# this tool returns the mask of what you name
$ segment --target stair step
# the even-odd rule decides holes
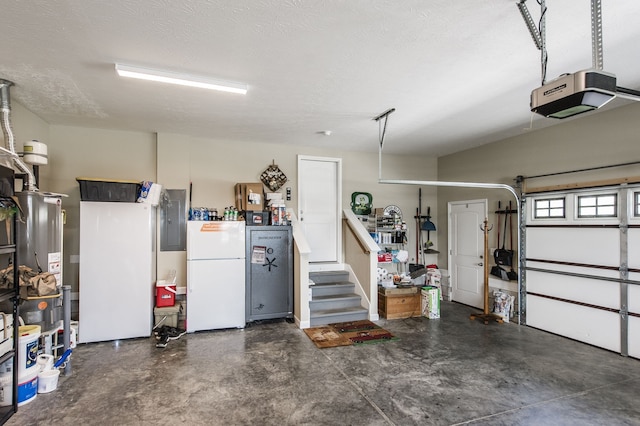
[[[309,278],[316,284],[320,284],[338,282],[344,282],[348,281],[349,277],[349,271],[318,271],[316,272],[309,272]]]
[[[320,296],[339,295],[354,294],[355,284],[350,282],[345,281],[343,282],[338,282],[322,284],[316,284],[309,287],[312,291],[312,300]]]
[[[368,319],[368,312],[365,308],[359,307],[352,307],[354,308],[334,309],[330,309],[311,312],[310,323],[311,326],[316,326],[351,321],[364,320]]]
[[[311,312],[316,311],[334,309],[341,309],[353,307],[361,307],[361,297],[354,293],[349,294],[336,294],[321,296],[314,296],[309,304]]]

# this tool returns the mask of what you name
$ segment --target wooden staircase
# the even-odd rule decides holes
[[[349,273],[346,271],[319,271],[321,272],[310,272],[310,278],[315,284],[310,286],[312,292],[312,296],[310,302],[310,325],[313,327],[327,324],[368,319],[368,310],[361,306],[361,297],[354,293],[355,284],[349,281]]]

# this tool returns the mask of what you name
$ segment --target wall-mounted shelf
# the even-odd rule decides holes
[[[378,254],[378,265],[396,265],[397,272],[401,272],[407,262],[401,262],[397,260],[395,256],[400,250],[404,250],[407,239],[407,232],[406,225],[402,221],[402,216],[395,214],[379,214],[381,209],[376,209],[373,211],[379,211],[369,216],[368,224],[370,233],[376,242],[382,249]]]

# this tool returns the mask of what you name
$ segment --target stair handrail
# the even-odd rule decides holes
[[[351,237],[358,245],[361,251],[360,254],[348,252],[345,247],[345,262],[349,267],[354,276],[357,286],[360,290],[355,293],[360,294],[367,305],[370,320],[378,320],[378,314],[377,289],[378,284],[377,279],[377,256],[380,248],[364,225],[352,211],[348,209],[343,209],[343,220],[346,226],[343,226],[343,241],[347,241],[347,237],[346,232],[349,232]]]
[[[343,209],[343,216],[345,221],[356,237],[361,246],[366,253],[377,252],[381,250],[362,223],[354,213],[349,209]]]
[[[307,254],[311,253],[311,249],[306,238],[306,236],[292,208],[287,208],[288,215],[291,219],[290,220],[292,228],[292,235],[294,239],[299,251],[303,254]]]
[[[295,296],[294,307],[294,319],[299,328],[306,328],[310,327],[309,293],[309,257],[311,250],[302,227],[292,209],[288,207],[287,211],[288,215],[291,219],[292,233],[294,248],[294,292]]]

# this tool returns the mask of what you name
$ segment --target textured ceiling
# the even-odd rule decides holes
[[[167,0],[4,0],[1,11],[0,77],[13,81],[12,98],[51,124],[183,134],[222,140],[262,142],[368,151],[378,150],[378,124],[372,118],[392,107],[397,109],[389,118],[384,152],[440,156],[522,133],[530,126],[529,93],[541,84],[540,57],[513,0],[305,0],[227,0],[223,1]],[[547,43],[549,54],[547,80],[592,66],[590,2],[586,0],[547,0]],[[619,86],[640,89],[640,27],[635,20],[640,14],[640,0],[604,0],[603,5],[604,70],[617,74]],[[115,62],[244,82],[250,87],[245,96],[119,78],[113,69]],[[561,122],[534,116],[532,126],[536,129]],[[536,22],[541,14],[536,0],[526,3]],[[615,100],[608,109],[631,101]],[[29,135],[17,135],[19,139],[30,139]],[[331,129],[331,137],[320,134]]]

